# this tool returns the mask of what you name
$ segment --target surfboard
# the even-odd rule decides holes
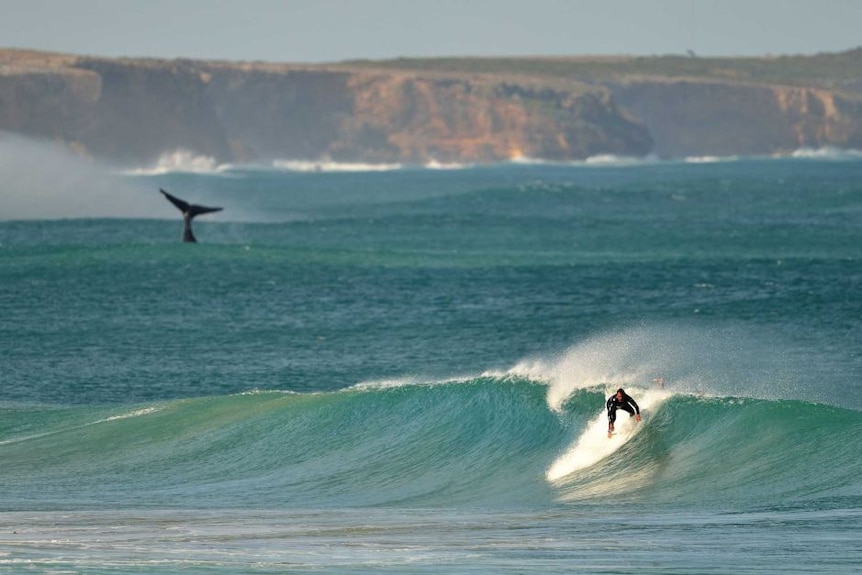
[[[645,412],[643,409],[640,414],[641,418],[640,422],[636,421],[634,416],[630,416],[626,418],[622,418],[618,417],[613,431],[608,431],[607,436],[610,439],[619,434],[622,433],[629,435],[633,434],[636,428],[634,426],[641,424],[645,421]]]

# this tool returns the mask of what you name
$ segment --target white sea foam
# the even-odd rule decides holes
[[[441,162],[433,159],[422,166],[427,169],[438,170],[457,170],[470,168],[475,166],[474,164],[453,162]]]
[[[837,160],[858,159],[862,159],[862,150],[849,149],[845,149],[829,146],[816,148],[804,147],[795,151],[790,155],[794,158],[827,159]]]
[[[277,169],[286,171],[305,172],[373,172],[390,171],[402,169],[402,165],[398,163],[372,163],[350,162],[317,161],[307,160],[274,160],[271,165]]]
[[[642,157],[628,156],[612,154],[596,154],[583,160],[567,161],[557,161],[525,156],[517,156],[510,159],[509,163],[520,165],[540,165],[580,167],[586,166],[591,167],[617,167],[636,166],[659,163],[660,159],[656,156],[650,155]]]
[[[683,159],[687,163],[701,164],[726,162],[739,160],[739,156],[723,156],[706,155],[702,156],[690,156]]]
[[[540,158],[530,157],[528,156],[519,155],[511,157],[508,161],[509,163],[517,165],[549,165],[554,163],[554,162]]]
[[[649,158],[643,158],[628,156],[623,156],[612,154],[599,154],[597,155],[589,156],[584,162],[584,164],[592,166],[617,166],[638,165],[653,161]]]
[[[219,164],[212,156],[201,155],[185,149],[178,149],[173,151],[162,153],[153,166],[128,170],[123,173],[127,175],[159,175],[171,173],[196,173],[205,174],[222,172],[230,168],[231,164]]]

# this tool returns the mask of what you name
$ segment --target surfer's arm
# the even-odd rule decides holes
[[[634,399],[627,395],[626,401],[629,406],[633,407],[635,411],[634,416],[636,421],[641,421],[640,409],[638,405]]]

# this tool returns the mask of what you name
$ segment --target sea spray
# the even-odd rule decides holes
[[[799,361],[789,356],[790,347],[774,334],[761,334],[751,329],[743,331],[737,327],[714,325],[706,327],[690,323],[658,323],[598,334],[572,346],[557,356],[525,359],[511,368],[508,373],[548,382],[547,403],[552,410],[558,411],[565,400],[575,391],[603,385],[608,393],[620,387],[635,385],[643,389],[663,389],[694,394],[737,395],[752,397],[818,399],[817,386],[803,385],[807,371]]]

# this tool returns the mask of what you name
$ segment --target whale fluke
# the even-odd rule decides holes
[[[197,241],[192,231],[191,224],[192,219],[199,215],[220,211],[224,208],[220,207],[207,207],[189,203],[168,193],[161,188],[160,191],[170,202],[182,212],[184,220],[183,238],[183,242],[195,242]]]

